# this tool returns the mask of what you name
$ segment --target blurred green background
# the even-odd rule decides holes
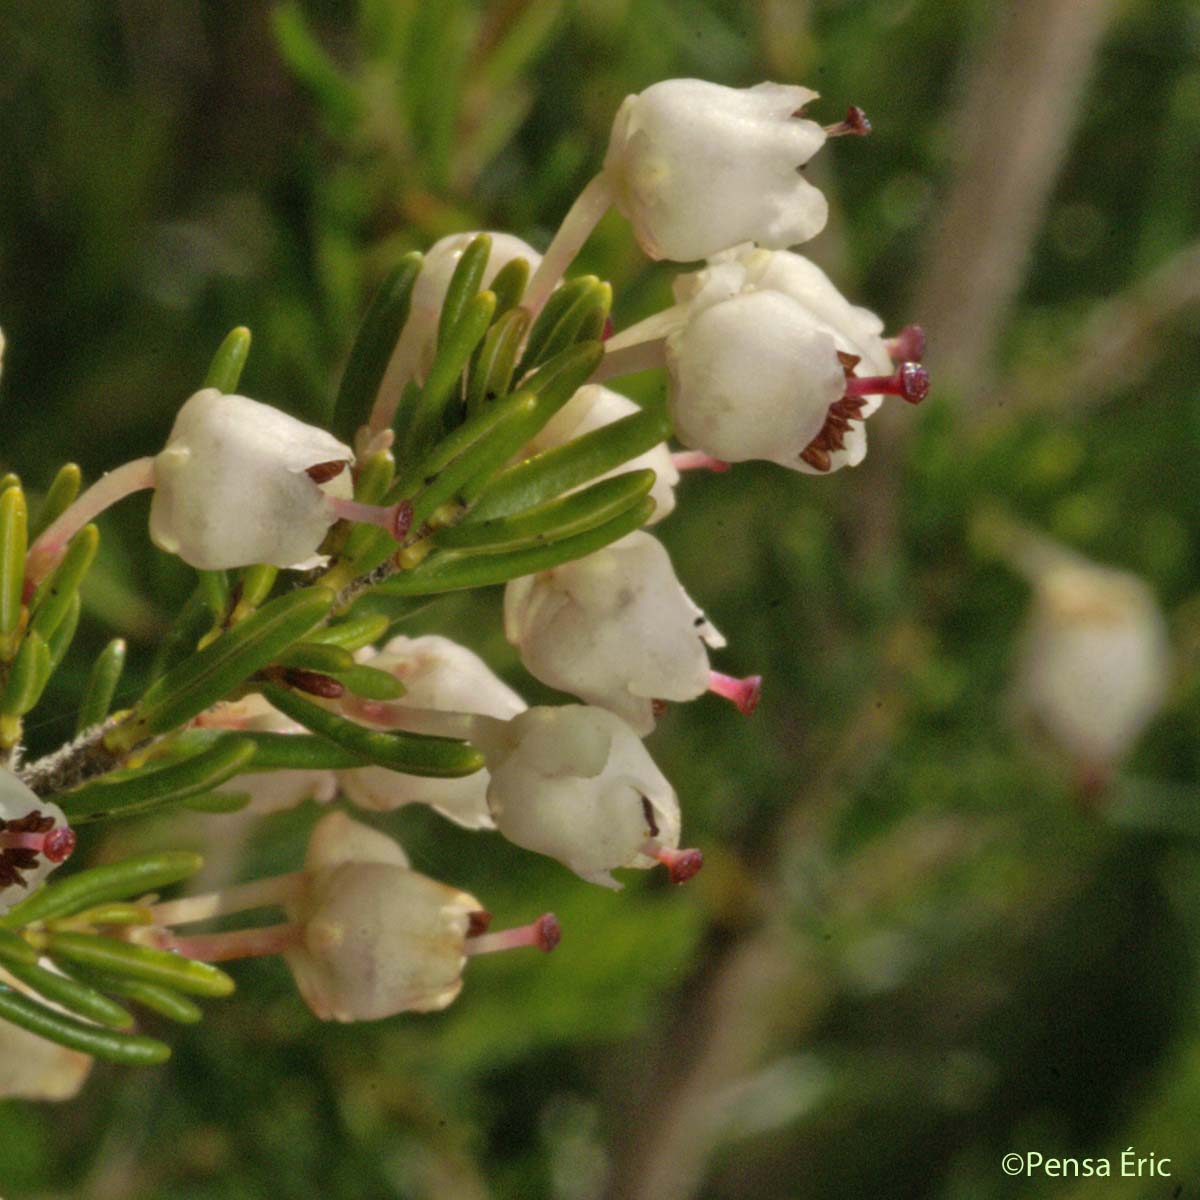
[[[1196,859],[1200,626],[1200,341],[1200,9],[1190,0],[409,0],[0,2],[0,320],[9,341],[0,388],[1,462],[37,490],[70,458],[89,476],[156,449],[227,328],[245,322],[256,337],[242,389],[313,420],[324,414],[370,290],[400,253],[462,228],[507,228],[541,247],[600,159],[621,97],[666,76],[691,75],[740,86],[771,78],[813,85],[823,122],[860,103],[876,132],[830,145],[809,168],[832,202],[830,228],[808,249],[858,303],[929,329],[935,389],[925,406],[874,420],[867,464],[825,480],[752,465],[683,481],[680,511],[660,529],[681,577],[732,643],[715,665],[766,676],[763,704],[750,720],[713,698],[672,709],[649,744],[684,802],[686,841],[704,847],[707,868],[684,889],[631,873],[620,897],[587,886],[554,863],[409,809],[381,819],[424,871],[475,892],[505,926],[554,908],[567,932],[557,953],[472,962],[463,996],[444,1014],[333,1028],[313,1020],[274,960],[235,967],[241,992],[193,1030],[170,1029],[172,1063],[143,1073],[99,1066],[78,1099],[60,1106],[0,1102],[0,1189],[6,1197],[627,1200],[865,1197],[1186,1197],[1200,1193],[1200,894]],[[1171,700],[1097,814],[1019,740],[1007,716],[1010,659],[1029,588],[971,546],[972,516],[995,504],[1086,554],[1145,576],[1168,611],[1178,661]],[[74,659],[32,721],[35,752],[66,738],[89,654],[117,631],[131,638],[131,687],[194,575],[147,544],[142,497],[109,514]],[[201,844],[239,875],[295,868],[315,813],[311,807],[260,823],[241,862],[235,823],[132,824],[107,835],[118,845]],[[613,280],[617,328],[667,302],[671,269],[646,263],[621,219],[608,217],[576,266]],[[546,699],[503,642],[496,594],[442,599],[410,622],[481,649],[531,701]],[[999,1165],[1007,1151],[1112,1158],[1127,1148],[1172,1158],[1171,1179],[1009,1179]],[[1114,820],[1126,795],[1153,818]]]

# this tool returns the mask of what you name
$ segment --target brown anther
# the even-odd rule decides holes
[[[298,668],[288,668],[283,671],[283,681],[294,689],[327,699],[338,699],[345,694],[345,686],[337,680],[327,675]]]
[[[657,838],[659,834],[659,829],[650,800],[643,795],[641,798],[644,816],[650,833],[650,837]]]
[[[337,477],[348,464],[348,460],[334,460],[315,464],[307,468],[305,472],[314,483],[321,485]]]
[[[831,459],[829,453],[811,443],[800,455],[801,459],[815,470],[824,473],[831,469]]]
[[[665,700],[656,698],[651,701],[653,715],[656,717],[664,715],[668,711],[669,705]]]
[[[851,374],[861,361],[861,356],[855,355],[847,352],[837,351],[837,356],[840,363],[847,374]]]
[[[847,110],[845,118],[841,122],[823,127],[827,137],[850,136],[868,136],[871,132],[872,126],[864,110],[858,106],[850,105]]]
[[[468,913],[468,927],[466,936],[470,938],[479,936],[487,932],[492,920],[492,914],[485,910],[476,910]]]

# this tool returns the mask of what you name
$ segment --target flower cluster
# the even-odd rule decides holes
[[[34,609],[79,568],[88,523],[125,494],[152,488],[149,539],[202,572],[198,593],[214,619],[188,661],[167,671],[129,712],[101,722],[30,778],[85,814],[208,790],[218,807],[246,798],[254,815],[339,796],[371,814],[424,803],[451,821],[556,859],[585,880],[617,889],[614,870],[662,867],[680,884],[701,868],[701,851],[681,845],[680,801],[642,742],[669,705],[713,693],[753,713],[763,680],[726,675],[709,663],[726,642],[677,579],[667,551],[645,528],[675,510],[682,471],[763,460],[817,476],[862,462],[867,446],[864,423],[888,395],[917,404],[929,390],[918,327],[885,339],[881,320],[845,299],[817,265],[788,248],[818,235],[828,218],[825,197],[799,172],[829,137],[868,130],[861,112],[825,128],[801,115],[816,93],[770,82],[742,90],[672,79],[627,99],[617,115],[601,172],[584,190],[543,256],[509,233],[451,235],[396,273],[369,316],[340,391],[331,433],[236,392],[237,372],[225,370],[181,406],[162,452],[115,469],[49,521],[26,555],[21,595]],[[474,896],[415,872],[393,839],[332,810],[316,822],[303,868],[289,875],[139,909],[137,920],[96,909],[83,924],[93,934],[197,963],[281,954],[315,1015],[345,1022],[443,1008],[458,995],[469,955],[559,940],[551,914],[504,934],[485,933],[490,916]],[[362,595],[409,596],[504,582],[503,630],[530,676],[582,703],[530,707],[473,652],[441,636],[394,636],[376,648],[391,623],[354,607]],[[596,222],[615,205],[650,258],[694,264],[674,281],[674,305],[615,335],[607,318],[612,289],[591,278],[562,278]],[[0,910],[71,849],[62,813],[8,773],[0,790]],[[606,385],[650,366],[666,370],[667,404],[656,416]],[[277,924],[181,935],[179,926],[273,905],[287,917]],[[266,601],[278,569],[316,570],[315,583]],[[34,930],[50,950],[73,945]],[[195,986],[225,986],[201,973]]]

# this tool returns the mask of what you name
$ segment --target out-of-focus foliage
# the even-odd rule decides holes
[[[1200,355],[1191,311],[1140,285],[1200,235],[1200,21],[1190,0],[1129,0],[1109,25],[990,377],[976,381],[990,406],[937,386],[904,440],[827,481],[756,467],[684,480],[679,511],[660,531],[688,588],[732,641],[722,669],[766,675],[763,706],[747,721],[713,698],[671,712],[650,743],[709,865],[685,890],[640,876],[618,900],[504,844],[411,809],[381,819],[420,869],[479,895],[503,924],[534,907],[557,910],[567,934],[554,957],[472,962],[463,996],[446,1013],[343,1028],[317,1025],[276,962],[236,968],[243,997],[173,1037],[175,1058],[150,1074],[99,1068],[78,1100],[55,1108],[0,1102],[0,1188],[6,1196],[640,1198],[665,1177],[657,1197],[1158,1197],[1199,1177],[1200,1008],[1197,1004],[1200,649]],[[257,338],[241,387],[310,419],[328,416],[340,369],[371,291],[402,253],[458,228],[505,228],[541,246],[602,157],[610,120],[624,94],[674,74],[740,84],[785,77],[817,87],[829,122],[852,100],[871,113],[876,134],[831,145],[812,168],[835,208],[830,230],[812,246],[849,294],[901,325],[935,239],[939,206],[960,167],[951,114],[1001,5],[969,0],[494,0],[336,0],[35,5],[0,2],[0,322],[7,336],[1,458],[35,493],[69,457],[89,476],[157,447],[226,329],[246,322]],[[1104,803],[1138,818],[1119,822],[1075,803],[1069,783],[1028,752],[1007,717],[1008,668],[1028,589],[971,543],[973,515],[996,504],[1088,555],[1143,574],[1169,613],[1179,664],[1171,701]],[[144,501],[108,515],[76,646],[96,652],[118,632],[130,642],[124,688],[136,695],[167,619],[191,588],[191,572],[147,545]],[[249,834],[238,816],[198,816],[182,840],[205,849],[213,875],[295,869],[312,810],[269,818]],[[667,301],[671,273],[645,262],[619,218],[607,218],[575,267],[613,281],[618,328]],[[520,673],[500,634],[497,598],[446,597],[412,616],[405,631],[451,633],[487,655],[532,702],[549,694]],[[1006,1151],[1114,1158],[1127,1146],[1173,1158],[1173,1179],[1010,1180],[999,1165]],[[60,717],[29,731],[35,750],[69,737],[86,674],[66,667],[53,680]],[[179,829],[143,822],[82,844],[95,857],[181,842]],[[1163,316],[1099,384],[1086,367],[1149,312]]]

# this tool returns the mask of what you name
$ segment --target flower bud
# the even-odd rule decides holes
[[[201,569],[222,569],[262,563],[283,567],[308,565],[336,516],[326,497],[350,498],[353,484],[345,469],[318,485],[307,473],[310,468],[353,459],[352,451],[330,434],[262,403],[209,388],[194,394],[179,411],[166,447],[154,460],[155,489],[150,516],[150,535],[155,544]]]
[[[301,898],[288,906],[291,919],[302,926],[301,942],[284,952],[303,998],[318,1018],[345,1022],[378,1019],[406,1011],[433,1011],[446,1007],[461,991],[466,939],[472,927],[472,914],[483,910],[476,898],[412,871],[399,856],[383,847],[391,840],[333,812],[315,826],[306,863],[308,884]]]
[[[603,709],[583,706],[533,707],[479,740],[491,773],[487,799],[498,830],[513,843],[557,859],[585,879],[617,890],[620,886],[609,873],[617,867],[654,867],[659,848],[667,855],[678,847],[681,819],[676,794],[649,756],[635,732],[617,716]]]
[[[0,769],[0,912],[6,911],[35,890],[44,880],[74,849],[75,837],[62,810],[56,804],[40,798],[10,771]]]
[[[601,385],[591,384],[580,388],[528,445],[527,453],[534,454],[558,447],[574,439],[602,428],[618,420],[642,411],[634,401]],[[606,479],[622,474],[645,469],[654,470],[656,477],[649,496],[655,501],[655,509],[649,523],[654,524],[669,515],[675,507],[674,489],[679,480],[679,472],[673,463],[669,449],[664,442],[597,478]]]
[[[826,141],[822,126],[795,115],[817,95],[804,87],[765,83],[742,90],[690,78],[662,81],[625,100],[615,118],[604,166],[619,210],[629,219],[642,249],[652,258],[685,261],[701,259],[748,240],[778,249],[815,237],[826,224],[828,208],[823,194],[805,180],[800,170]]]
[[[1165,623],[1149,588],[1133,575],[1084,561],[1052,547],[1053,553],[1039,560],[1032,571],[1035,593],[1019,659],[1016,695],[1019,711],[1088,773],[1101,778],[1127,753],[1160,707],[1167,688],[1170,665]]]
[[[654,729],[656,700],[690,701],[708,690],[710,673],[705,645],[721,647],[725,641],[681,587],[663,545],[646,533],[636,532],[596,553],[535,575],[511,580],[505,592],[505,630],[508,640],[519,649],[524,665],[536,679],[617,714],[643,737]]]
[[[449,235],[436,242],[425,254],[422,266],[413,289],[409,314],[387,373],[400,386],[409,379],[424,380],[433,361],[436,350],[438,328],[447,291],[462,254],[479,235],[477,231]],[[541,255],[519,237],[503,232],[488,232],[493,244],[482,282],[485,289],[500,270],[517,258],[525,258],[533,271],[541,261]]]
[[[439,635],[412,638],[397,636],[380,651],[359,657],[374,668],[390,672],[405,685],[406,693],[400,700],[386,706],[360,704],[352,710],[356,720],[385,727],[403,720],[403,708],[475,714],[506,720],[525,710],[525,704],[475,653]],[[468,828],[492,828],[492,820],[487,807],[488,772],[484,770],[458,779],[436,779],[409,775],[381,767],[364,767],[339,771],[336,776],[346,796],[360,807],[383,812],[410,803],[428,804],[444,816]]]

